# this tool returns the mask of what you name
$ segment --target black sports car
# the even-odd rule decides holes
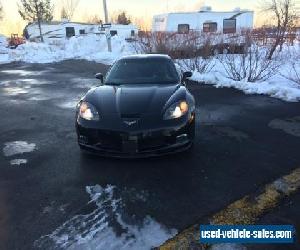
[[[76,115],[76,128],[80,148],[103,155],[128,158],[153,156],[178,152],[186,150],[192,145],[195,133],[195,100],[185,86],[185,79],[191,76],[191,72],[179,73],[170,57],[163,55],[136,55],[121,58],[113,65],[105,77],[100,73],[95,76],[101,80],[101,86],[91,89],[78,103]]]

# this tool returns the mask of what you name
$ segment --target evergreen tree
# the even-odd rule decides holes
[[[18,6],[18,11],[20,15],[23,19],[28,21],[31,22],[37,22],[39,27],[41,42],[44,42],[41,25],[42,22],[48,22],[52,20],[53,18],[53,5],[51,4],[51,0],[20,0],[20,4]]]
[[[131,21],[129,17],[128,18],[125,12],[121,12],[117,17],[117,23],[120,24],[127,25],[131,23]]]

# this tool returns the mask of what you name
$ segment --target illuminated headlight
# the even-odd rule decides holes
[[[166,111],[164,115],[164,120],[175,119],[177,119],[181,117],[186,114],[189,110],[189,107],[187,102],[186,101],[183,101],[176,103],[169,107]]]
[[[89,103],[84,101],[79,104],[79,116],[84,119],[87,120],[91,121],[94,120],[99,120],[99,115],[95,107]]]

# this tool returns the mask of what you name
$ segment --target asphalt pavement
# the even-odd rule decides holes
[[[90,88],[99,85],[98,80],[93,77],[96,72],[105,73],[109,67],[105,65],[79,60],[49,64],[35,64],[15,63],[0,65],[0,238],[0,249],[58,249],[77,245],[86,246],[87,237],[101,237],[94,244],[99,244],[101,238],[116,242],[128,232],[125,242],[133,238],[145,237],[157,231],[166,238],[194,223],[203,217],[214,213],[234,201],[298,167],[300,163],[300,103],[291,103],[261,95],[246,95],[240,91],[228,88],[215,88],[211,86],[190,82],[188,87],[195,97],[197,103],[196,114],[196,138],[194,148],[189,152],[159,158],[131,160],[121,160],[82,155],[77,144],[74,126],[75,118],[75,105],[82,95]],[[296,223],[299,229],[299,218],[286,221]],[[78,242],[78,235],[85,240]],[[276,217],[272,217],[272,223],[276,223]],[[110,231],[109,236],[102,233]],[[108,248],[108,242],[102,246]],[[99,224],[100,217],[104,220]],[[294,212],[293,216],[300,216]]]

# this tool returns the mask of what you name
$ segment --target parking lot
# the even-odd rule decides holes
[[[98,72],[106,73],[108,66],[91,62],[76,60],[50,64],[30,64],[16,63],[0,65],[0,212],[0,249],[48,249],[68,247],[92,247],[101,244],[105,248],[121,249],[125,242],[136,247],[160,243],[202,218],[216,212],[235,200],[255,191],[262,186],[298,167],[300,162],[300,103],[290,103],[262,95],[247,95],[237,90],[226,88],[217,88],[207,85],[190,82],[188,87],[195,97],[197,104],[196,113],[196,138],[194,148],[189,152],[159,158],[131,160],[121,160],[82,155],[77,145],[74,125],[76,103],[87,90],[100,83],[92,76]],[[293,220],[299,223],[299,217]]]

